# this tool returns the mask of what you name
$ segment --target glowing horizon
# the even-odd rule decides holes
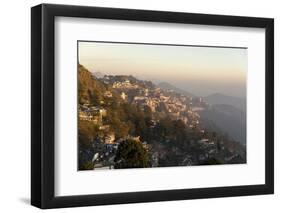
[[[91,42],[85,42],[83,41],[78,43],[79,63],[83,65],[92,72],[99,72],[110,75],[131,75],[144,80],[150,80],[154,82],[167,82],[197,95],[203,96],[218,92],[233,96],[246,97],[247,56],[247,49],[243,48],[226,48],[194,46],[178,46],[164,45],[142,44]]]

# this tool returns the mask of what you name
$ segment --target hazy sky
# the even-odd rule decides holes
[[[79,63],[83,65],[92,72],[100,72],[104,74],[119,75],[132,75],[138,78],[155,82],[167,82],[177,87],[185,90],[199,96],[206,96],[213,93],[221,93],[233,96],[246,97],[247,54],[247,49],[233,48],[200,47],[186,46],[149,45],[139,44],[109,43],[93,42],[78,42],[79,54]]]

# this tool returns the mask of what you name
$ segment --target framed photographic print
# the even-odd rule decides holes
[[[32,85],[31,196],[32,205],[42,208],[51,208],[98,205],[145,202],[267,194],[273,194],[274,187],[274,20],[269,18],[243,17],[156,11],[42,4],[31,8],[31,40],[32,60],[31,67]]]

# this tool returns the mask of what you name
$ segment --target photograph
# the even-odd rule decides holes
[[[30,84],[29,97],[19,96],[15,99],[9,91],[7,100],[14,99],[16,104],[8,102],[5,112],[18,112],[10,107],[19,108],[20,97],[29,101],[31,131],[26,131],[30,137],[29,154],[29,167],[18,167],[30,173],[26,176],[30,181],[30,191],[25,195],[30,196],[30,205],[43,209],[82,207],[127,204],[154,202],[156,206],[162,202],[200,199],[204,202],[225,197],[234,197],[247,206],[246,210],[252,211],[252,207],[263,197],[276,198],[274,183],[275,172],[274,153],[275,109],[274,90],[275,86],[274,69],[274,16],[278,11],[263,14],[243,2],[244,8],[252,8],[246,13],[227,11],[223,14],[218,10],[210,11],[210,4],[202,4],[202,13],[188,3],[187,8],[159,7],[155,11],[151,5],[137,8],[114,5],[70,5],[45,3],[32,6],[30,16],[31,25],[27,37],[30,36],[31,61],[23,59],[17,63],[3,63],[9,66],[19,64],[21,68],[8,72],[15,76],[14,71],[23,71],[21,61],[30,65],[31,76],[24,74]],[[259,210],[274,207],[276,203],[260,202]],[[202,205],[202,211],[219,210],[216,201],[214,206]],[[223,211],[231,205],[228,198],[220,206]],[[199,206],[192,201],[188,205],[197,212]],[[245,205],[235,205],[241,209],[232,208],[233,212],[245,210]],[[13,87],[13,81],[6,80],[7,88]],[[13,127],[15,122],[9,113],[6,113]],[[10,51],[11,42],[4,42]],[[8,192],[15,194],[6,183]],[[163,207],[167,212],[176,209]],[[16,48],[23,51],[29,48]],[[19,173],[18,168],[12,170]],[[23,45],[28,43],[18,42]]]
[[[77,108],[78,118],[78,170],[94,170],[187,166],[238,164],[247,164],[246,145],[246,120],[247,112],[246,108],[247,88],[247,47],[200,46],[196,45],[161,44],[82,41],[77,41],[78,60],[77,64],[78,86]]]

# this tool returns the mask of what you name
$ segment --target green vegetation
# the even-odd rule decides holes
[[[79,170],[93,170],[94,169],[94,165],[91,161],[87,161],[81,165],[79,165]]]
[[[218,165],[223,163],[219,160],[215,158],[211,158],[209,159],[203,163],[201,164],[206,165]]]
[[[79,120],[79,124],[78,122],[79,128],[78,137],[79,141],[79,145],[84,148],[89,148],[91,144],[90,144],[92,140],[98,136],[98,126],[93,124],[92,122],[87,121],[83,121]]]
[[[148,154],[146,150],[142,146],[141,142],[129,139],[120,144],[117,150],[116,155],[114,160],[115,164],[114,168],[118,169],[123,168],[142,168],[149,167],[149,163]]]
[[[80,104],[89,103],[89,102],[92,103],[100,104],[100,100],[101,102],[103,99],[103,94],[106,90],[106,89],[103,84],[95,80],[91,73],[85,68],[81,65],[79,65],[78,72],[78,96],[79,102]]]

